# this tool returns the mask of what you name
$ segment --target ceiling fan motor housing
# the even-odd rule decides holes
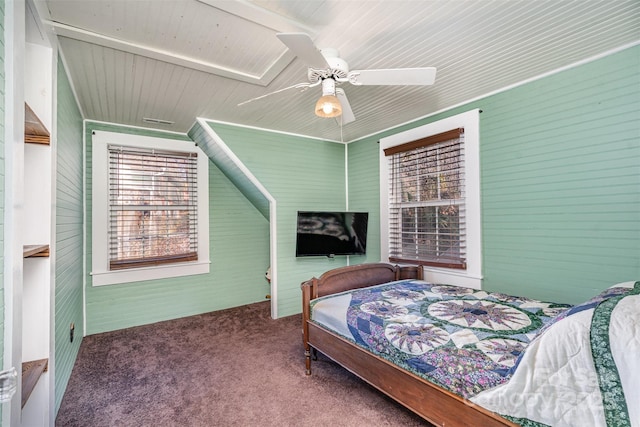
[[[335,80],[332,78],[327,78],[323,80],[322,81],[322,88],[323,96],[335,96],[336,92],[335,84]]]
[[[320,69],[308,68],[308,78],[311,83],[315,83],[326,78],[346,78],[349,71],[348,63],[343,59],[339,57],[339,53],[337,49],[329,48],[320,50],[323,56],[324,56],[330,68]]]

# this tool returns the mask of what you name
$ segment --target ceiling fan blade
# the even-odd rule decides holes
[[[436,68],[432,67],[426,67],[422,68],[383,69],[355,70],[349,72],[345,80],[354,85],[431,85],[435,82]]]
[[[241,102],[236,106],[242,106],[247,104],[270,96],[276,94],[292,89],[301,89],[300,92],[304,91],[311,87],[317,86],[320,83],[309,84],[311,83],[300,83],[295,85],[283,88],[251,99]]]
[[[342,125],[350,123],[355,121],[355,117],[351,107],[345,93],[343,89],[337,87],[335,91],[337,97],[340,102],[342,109],[342,113],[340,117],[336,117],[337,122]]]
[[[330,68],[325,58],[320,51],[314,44],[309,35],[305,33],[277,33],[276,36],[299,58],[306,63],[307,66],[317,69],[321,69]]]

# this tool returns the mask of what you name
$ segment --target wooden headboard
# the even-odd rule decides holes
[[[302,283],[303,288],[306,286],[311,287],[310,299],[312,299],[348,290],[372,286],[406,278],[422,279],[422,268],[419,266],[400,266],[387,263],[367,263],[358,265],[337,268],[326,272],[319,277]]]

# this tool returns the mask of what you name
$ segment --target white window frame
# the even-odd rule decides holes
[[[208,157],[192,142],[94,130],[92,140],[92,285],[97,286],[135,282],[209,273],[210,268],[209,251],[209,226]],[[198,154],[197,175],[198,211],[198,261],[184,262],[119,270],[110,270],[108,257],[109,247],[108,225],[109,219],[109,157],[108,148],[110,144],[140,148],[187,152],[194,152]]]
[[[457,128],[464,128],[465,160],[464,169],[465,173],[466,219],[467,269],[463,270],[429,266],[423,266],[425,280],[437,283],[444,283],[481,289],[482,283],[481,224],[480,197],[479,123],[480,110],[476,109],[380,139],[379,155],[380,175],[381,260],[389,260],[389,196],[388,191],[390,178],[388,160],[384,154],[385,149],[444,132]]]

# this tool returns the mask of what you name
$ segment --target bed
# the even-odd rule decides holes
[[[303,326],[306,372],[309,376],[315,352],[319,351],[428,421],[439,426],[601,426],[640,426],[640,315],[640,282],[615,285],[582,304],[572,306],[423,281],[422,267],[372,263],[334,269],[303,283]]]

